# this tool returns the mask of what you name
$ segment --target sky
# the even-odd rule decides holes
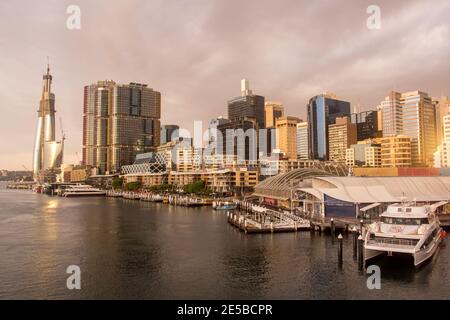
[[[264,95],[267,100],[282,101],[287,114],[305,119],[307,103],[310,97],[325,92],[332,92],[352,103],[352,107],[361,111],[375,108],[392,89],[399,91],[423,90],[433,96],[450,95],[450,0],[418,1],[348,0],[344,1],[254,0],[178,0],[69,0],[13,0],[0,3],[0,169],[15,170],[31,168],[33,148],[42,78],[48,55],[53,79],[53,91],[56,96],[57,118],[61,117],[66,138],[64,163],[75,163],[81,160],[83,87],[99,80],[112,79],[119,83],[139,82],[147,84],[162,94],[162,124],[178,124],[191,131],[194,120],[202,120],[206,131],[209,119],[226,114],[228,100],[240,94],[240,79],[247,78],[254,93]],[[66,11],[70,5],[78,5],[81,11],[81,29],[67,29],[66,22],[70,15]],[[365,11],[370,4],[380,7],[380,29],[368,29],[367,21],[371,14]],[[57,135],[62,135],[58,126]]]

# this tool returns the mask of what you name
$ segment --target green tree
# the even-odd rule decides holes
[[[201,179],[190,184],[188,184],[184,187],[184,191],[187,193],[192,193],[196,194],[204,190],[205,186],[204,180],[203,182]]]
[[[123,178],[117,177],[116,176],[112,182],[112,185],[113,189],[117,189],[122,188],[123,184]]]
[[[138,182],[137,181],[133,182],[130,182],[126,184],[126,190],[130,191],[134,191],[139,189],[141,186],[142,185]]]

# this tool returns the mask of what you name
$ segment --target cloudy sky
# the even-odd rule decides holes
[[[76,162],[81,155],[83,85],[110,78],[120,83],[137,82],[145,83],[162,93],[162,122],[179,124],[188,129],[193,128],[193,120],[203,120],[206,128],[208,119],[226,114],[226,101],[240,93],[240,78],[247,77],[254,92],[265,96],[267,100],[283,101],[288,115],[305,117],[305,105],[310,97],[325,91],[331,91],[357,105],[363,110],[375,107],[391,89],[406,91],[420,89],[434,96],[450,95],[450,0],[418,1],[388,1],[370,0],[341,1],[191,0],[85,0],[40,0],[2,0],[0,4],[0,169],[21,169],[23,164],[30,169],[42,75],[49,55],[54,81],[53,90],[56,95],[57,116],[62,118],[67,139],[65,162]],[[72,3],[81,8],[81,30],[66,29],[67,8]],[[373,3],[381,8],[381,29],[368,30],[366,9]]]

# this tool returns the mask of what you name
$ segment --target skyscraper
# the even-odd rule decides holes
[[[309,155],[308,134],[308,123],[306,122],[301,122],[297,124],[297,158],[300,160],[307,160],[309,159]]]
[[[309,145],[310,159],[317,160],[329,160],[329,155],[328,130],[329,125],[335,123],[336,118],[341,117],[350,116],[350,103],[339,99],[333,94],[325,93],[311,98],[307,106],[307,118],[309,134]]]
[[[150,88],[145,84],[131,83],[127,85],[117,84],[113,81],[100,81],[95,84],[89,85],[84,88],[83,132],[83,163],[98,168],[99,173],[108,173],[119,172],[121,166],[133,164],[136,154],[154,151],[160,142],[160,129],[161,97],[160,93]]]
[[[356,144],[357,140],[357,131],[356,124],[350,122],[349,117],[343,117],[339,118],[336,118],[335,124],[330,124],[328,130],[329,156],[329,160],[339,162],[345,162],[346,158],[346,151],[352,144]]]
[[[274,128],[275,126],[276,119],[284,116],[284,107],[282,103],[273,101],[267,101],[269,102],[265,102],[265,127],[268,128]]]
[[[285,154],[288,159],[295,160],[297,159],[297,125],[301,120],[295,117],[288,116],[278,118],[275,123],[277,131],[276,130],[277,144],[277,148]]]
[[[160,144],[164,144],[173,140],[174,139],[178,138],[179,134],[179,126],[177,125],[164,125],[161,127],[160,140]]]
[[[49,66],[47,66],[47,72],[43,77],[43,82],[42,91],[38,113],[38,119],[33,158],[33,170],[35,179],[40,180],[39,176],[42,176],[43,171],[56,169],[61,166],[63,154],[63,141],[55,141],[55,96],[51,91],[52,78]]]
[[[250,118],[254,118],[259,129],[260,128],[265,128],[265,99],[263,96],[255,95],[252,92],[249,88],[249,82],[246,78],[241,81],[241,96],[240,96],[228,101],[228,119],[231,121],[242,119],[244,117]]]
[[[414,91],[405,93],[393,92],[382,101],[383,133],[384,137],[395,135],[404,135],[411,138],[411,160],[413,166],[432,165],[434,161],[433,153],[435,152],[437,146],[436,141],[436,115],[435,106],[428,94],[420,91]]]

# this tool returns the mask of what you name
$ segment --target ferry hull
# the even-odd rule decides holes
[[[418,250],[415,248],[405,249],[389,247],[381,247],[366,245],[365,243],[364,250],[364,259],[366,262],[384,254],[387,254],[388,256],[400,254],[409,255],[413,258],[414,266],[418,266],[422,264],[432,257],[436,252],[442,240],[439,231],[437,235],[433,240],[430,246],[420,250]]]

